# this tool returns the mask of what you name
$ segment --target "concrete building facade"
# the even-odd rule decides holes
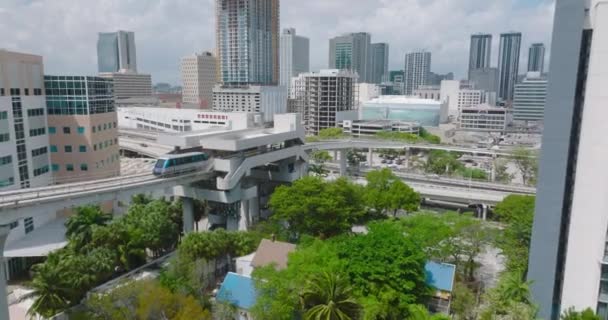
[[[221,82],[225,84],[244,84],[277,85],[279,81],[279,34],[280,0],[216,0],[216,36],[219,64],[219,77]]]
[[[522,35],[518,31],[500,34],[500,40],[498,62],[498,97],[505,102],[512,101],[514,92],[514,88],[517,81],[519,68],[520,51]]]
[[[538,72],[542,74],[544,71],[545,47],[543,43],[533,43],[529,49],[528,62],[528,72]]]
[[[307,134],[317,135],[320,130],[333,127],[337,127],[339,123],[337,113],[344,111],[352,111],[355,107],[357,96],[357,74],[346,70],[337,70],[322,70],[317,73],[309,73],[301,74],[295,82],[295,107],[298,113],[302,114]]]
[[[440,93],[440,99],[447,103],[449,116],[456,117],[460,115],[460,110],[465,107],[475,106],[481,104],[485,99],[485,95],[484,91],[480,90],[471,89],[461,83],[461,81],[455,80],[445,80],[441,82]]]
[[[127,72],[115,72],[113,73],[100,73],[99,76],[106,79],[111,79],[113,84],[113,95],[115,100],[146,98],[152,98],[152,84],[151,75]]]
[[[506,108],[491,106],[487,104],[480,104],[478,105],[468,106],[460,109],[458,119],[459,128],[463,130],[500,132],[504,132],[509,124],[511,123],[512,118],[511,111]]]
[[[471,80],[471,71],[481,69],[485,69],[490,67],[491,56],[492,38],[492,34],[475,34],[471,36],[470,44],[469,67],[469,80]]]
[[[308,38],[296,34],[296,28],[291,28],[287,29],[284,29],[280,39],[280,85],[286,87],[290,93],[291,79],[302,73],[309,72],[310,70],[310,42]]]
[[[182,93],[182,103],[196,105],[203,109],[207,109],[212,107],[213,97],[213,88],[217,82],[216,75],[217,59],[209,52],[202,52],[204,53],[191,55],[182,58],[181,63]]]
[[[134,32],[126,31],[116,31],[118,32],[102,33],[98,34],[97,50],[98,64],[98,73],[110,73],[117,72],[124,70],[136,73],[137,71],[136,53]]]
[[[285,87],[279,86],[255,86],[257,85],[231,87],[231,86],[216,85],[213,90],[213,111],[224,112],[239,112],[262,113],[264,122],[273,122],[275,114],[287,113],[287,91]]]
[[[371,46],[371,83],[380,84],[389,80],[388,62],[389,62],[389,43],[372,43]]]
[[[371,37],[370,33],[361,32],[346,34],[330,39],[329,46],[329,69],[347,70],[357,73],[359,81],[368,83],[372,82],[371,49]]]
[[[424,86],[419,86],[415,91],[414,89],[413,95],[418,97],[422,99],[430,99],[438,101],[442,100],[441,99],[441,86],[431,85],[422,85]]]
[[[418,88],[420,85],[428,85],[431,66],[431,52],[421,51],[423,52],[414,52],[406,54],[405,58],[404,81],[404,95],[412,95],[414,90]]]
[[[547,92],[547,79],[543,77],[539,72],[528,72],[525,79],[520,83],[516,84],[515,89],[513,105],[514,120],[523,121],[542,121],[545,107]]]
[[[0,191],[44,186],[52,183],[52,174],[50,170],[49,137],[45,105],[43,73],[43,60],[41,56],[0,50]]]
[[[395,120],[345,120],[340,125],[343,129],[345,133],[357,137],[373,137],[380,132],[398,132],[414,134],[419,134],[420,128],[420,123]]]
[[[498,68],[485,68],[483,69],[478,69],[470,70],[469,75],[469,82],[473,83],[476,89],[482,90],[489,93],[498,93]]]
[[[608,257],[607,253],[608,203],[604,195],[608,187],[607,175],[608,141],[605,136],[605,121],[608,114],[606,107],[606,88],[608,84],[608,0],[583,1],[577,0],[557,0],[553,31],[547,101],[544,117],[544,130],[533,229],[531,242],[528,279],[532,281],[531,290],[534,301],[539,307],[539,318],[551,320],[559,319],[562,312],[572,307],[577,310],[594,309],[602,320],[608,318]]]
[[[48,126],[50,142],[51,167],[55,183],[66,183],[106,178],[120,175],[120,159],[118,139],[117,117],[112,94],[112,81],[100,77],[78,76],[58,76],[48,75],[44,77],[48,118]]]

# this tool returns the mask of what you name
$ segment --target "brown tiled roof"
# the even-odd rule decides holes
[[[256,251],[255,256],[251,263],[252,267],[260,267],[269,265],[274,263],[279,270],[287,267],[288,253],[295,251],[296,247],[295,245],[288,243],[263,239],[260,244]]]

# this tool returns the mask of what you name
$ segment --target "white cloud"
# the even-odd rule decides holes
[[[527,59],[527,48],[531,42],[544,42],[549,45],[553,13],[553,2],[549,0],[525,0],[525,5],[509,0],[281,0],[281,27],[296,27],[298,33],[311,38],[311,68],[318,69],[327,67],[328,52],[328,39],[345,32],[367,31],[371,33],[373,42],[387,42],[391,45],[390,69],[402,68],[403,55],[408,51],[423,48],[433,52],[433,70],[439,72],[453,71],[458,75],[464,75],[467,64],[470,33],[489,32],[494,34],[493,64],[497,59],[498,33],[513,30],[523,32],[522,69]],[[96,60],[97,31],[131,30],[136,33],[138,67],[141,72],[152,73],[154,81],[179,82],[179,57],[198,51],[211,50],[215,47],[214,0],[32,0],[2,0],[0,30],[15,30],[3,34],[2,45],[9,48],[44,55],[46,73],[95,74],[97,69]]]

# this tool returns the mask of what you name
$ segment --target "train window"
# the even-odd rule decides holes
[[[161,159],[159,159],[156,164],[155,167],[156,168],[163,168],[165,163],[165,160]]]

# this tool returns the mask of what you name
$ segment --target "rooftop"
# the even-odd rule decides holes
[[[249,310],[255,304],[257,296],[253,279],[250,277],[240,275],[230,272],[226,276],[216,296],[217,301],[228,303],[233,305],[240,309]]]
[[[451,264],[439,263],[430,261],[425,264],[426,284],[438,290],[452,292],[455,275],[456,266]]]
[[[441,102],[431,99],[423,99],[416,96],[387,95],[383,95],[368,101],[364,103],[367,104],[406,104],[429,105],[439,105]]]
[[[254,267],[260,267],[272,264],[276,264],[277,269],[283,269],[287,267],[288,255],[291,252],[295,251],[296,246],[292,244],[278,241],[274,241],[263,239],[260,244],[256,252],[251,264]]]

